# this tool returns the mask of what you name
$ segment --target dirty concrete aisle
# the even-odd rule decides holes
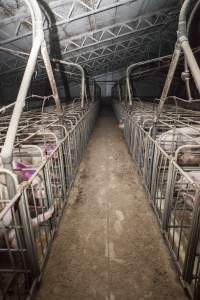
[[[102,300],[139,300],[146,299],[157,300],[186,299],[186,298],[175,273],[168,253],[163,241],[154,215],[149,206],[139,179],[121,133],[111,111],[104,109],[101,114],[81,164],[80,170],[71,193],[68,207],[65,211],[60,226],[58,234],[54,242],[51,253],[40,288],[36,295],[35,300]]]

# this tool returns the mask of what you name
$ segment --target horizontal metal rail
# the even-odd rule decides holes
[[[38,130],[33,126],[28,128],[20,143],[15,145],[12,155],[13,157],[13,173],[5,169],[0,169],[0,254],[5,256],[4,266],[0,262],[0,274],[9,289],[3,290],[0,284],[0,292],[6,298],[8,291],[21,299],[25,299],[26,293],[34,286],[36,281],[41,278],[47,257],[51,247],[52,241],[61,218],[63,209],[67,202],[67,196],[70,190],[88,141],[94,126],[98,111],[99,102],[92,102],[87,108],[81,109],[80,101],[67,106],[63,106],[63,126],[59,125],[59,120],[52,124],[51,120]],[[12,199],[9,195],[9,187],[5,184],[7,175],[19,179],[19,184],[15,181],[16,193]],[[56,113],[48,106],[45,114],[56,117]],[[15,285],[19,282],[23,282],[18,290],[15,289]],[[10,280],[13,276],[14,280]],[[17,258],[15,253],[18,253]]]
[[[84,69],[80,64],[68,62],[63,60],[53,58],[52,61],[56,63],[59,63],[63,65],[72,66],[78,69],[81,73],[81,97],[80,95],[81,101],[81,105],[82,109],[84,106],[84,102],[86,98],[87,100],[87,95],[86,82],[85,73]]]
[[[200,275],[199,268],[200,264],[199,249],[200,237],[199,233],[200,215],[200,196],[199,198],[200,186],[199,182],[200,174],[200,147],[199,143],[200,139],[200,113],[183,109],[179,109],[177,114],[176,107],[169,107],[165,106],[156,128],[157,134],[153,139],[151,135],[152,126],[154,126],[154,113],[157,109],[157,105],[138,103],[131,107],[126,105],[124,102],[113,101],[113,107],[118,120],[122,125],[123,133],[131,154],[143,179],[144,186],[151,204],[160,224],[161,230],[166,240],[178,271],[185,288],[186,286],[193,300],[197,300],[200,291],[199,286]],[[181,166],[179,160],[183,154],[187,157],[189,149],[189,155],[197,155],[196,165],[186,161]],[[186,130],[186,133],[182,132],[182,129]]]
[[[33,43],[30,55],[28,60],[27,65],[22,81],[17,98],[16,102],[10,122],[7,133],[4,145],[2,149],[1,155],[4,167],[8,169],[12,169],[12,151],[15,139],[20,118],[23,108],[25,104],[25,100],[31,80],[36,64],[38,54],[41,48],[43,58],[47,71],[48,76],[52,90],[54,98],[56,102],[58,113],[61,113],[61,109],[62,110],[55,82],[52,70],[50,63],[43,32],[42,25],[42,17],[40,9],[37,2],[34,0],[25,0],[26,3],[30,11],[32,20],[33,28]]]

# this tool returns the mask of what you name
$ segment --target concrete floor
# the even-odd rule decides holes
[[[74,186],[71,193],[69,207],[65,210],[58,234],[54,242],[52,250],[40,288],[36,295],[34,300],[104,300],[140,300],[145,299],[158,300],[187,299],[173,269],[171,260],[160,233],[156,219],[150,207],[130,156],[114,117],[109,110],[104,110],[101,114],[83,160]]]

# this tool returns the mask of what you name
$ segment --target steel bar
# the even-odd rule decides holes
[[[186,57],[188,65],[190,69],[192,74],[197,88],[200,94],[200,72],[199,67],[194,56],[191,48],[189,44],[187,33],[187,25],[186,21],[190,6],[192,2],[191,0],[185,0],[185,1],[182,7],[179,17],[178,37],[178,40],[183,51]]]
[[[151,28],[161,27],[171,22],[175,21],[175,16],[172,17],[168,15],[169,10],[164,9],[158,12],[158,11],[151,14],[143,15],[134,19],[123,22],[115,23],[114,25],[106,26],[100,29],[91,31],[90,32],[81,34],[71,38],[67,39],[66,44],[63,48],[62,53],[64,55],[73,54],[73,57],[80,49],[82,55],[84,49],[91,47],[93,49],[97,45],[103,44],[104,47],[108,47],[112,45],[114,40],[119,38],[122,40],[125,36],[126,40],[131,39],[130,34],[137,35],[137,32],[141,34],[146,31],[148,32]],[[174,15],[178,14],[177,10]],[[71,50],[71,45],[73,47]]]
[[[60,101],[56,84],[54,77],[52,68],[49,56],[47,49],[46,43],[44,40],[41,45],[41,51],[45,67],[51,87],[53,95],[53,96],[55,100],[57,111],[61,116],[62,114],[62,106]]]
[[[13,113],[8,130],[4,146],[1,153],[2,159],[5,167],[9,169],[12,169],[11,165],[12,161],[12,151],[16,134],[18,125],[23,108],[24,108],[25,100],[28,90],[29,86],[35,67],[38,54],[41,46],[41,42],[43,42],[39,39],[36,39],[31,51],[30,56],[28,60],[27,67],[24,74],[23,78],[17,98]]]
[[[40,8],[35,0],[25,0],[31,12],[33,27],[33,37],[34,39],[32,49],[28,61],[27,65],[22,81],[13,112],[6,137],[4,146],[1,153],[3,163],[5,168],[12,169],[12,151],[19,122],[22,111],[25,104],[25,100],[31,80],[36,64],[37,58],[42,44],[44,40],[44,36],[42,28],[42,20]],[[52,88],[57,105],[59,105],[59,99],[57,91],[55,87],[55,82],[53,76],[52,71],[49,67],[47,71],[49,77]],[[43,44],[43,54],[46,62],[49,63],[48,58],[48,54],[46,51],[46,44]],[[59,106],[58,109],[59,112]]]
[[[16,55],[23,59],[28,60],[24,58],[26,57],[28,58],[30,54],[29,53],[20,51],[7,48],[3,47],[0,47],[0,51],[8,52],[14,56]],[[19,69],[14,69],[0,73],[0,76],[5,75],[11,73],[15,71],[23,71],[25,69],[26,65],[23,66],[18,68]],[[61,71],[69,75],[74,76],[79,76],[81,75],[71,72],[67,71]],[[38,62],[41,63],[42,63],[42,57],[38,55]],[[57,72],[60,72],[60,70],[55,68],[53,69]],[[41,68],[45,68],[45,66],[40,65]],[[52,60],[50,57],[50,61],[53,61],[53,57]]]
[[[171,58],[171,55],[167,55],[167,56],[160,57],[144,61],[136,63],[133,64],[128,67],[126,71],[126,88],[128,92],[129,104],[130,105],[132,105],[132,101],[131,88],[130,78],[130,74],[134,68],[148,64],[156,62],[164,61],[163,60]]]
[[[44,30],[48,30],[50,28],[48,27],[59,26],[69,23],[97,14],[119,7],[125,5],[138,1],[139,0],[119,0],[121,1],[112,4],[101,6],[103,7],[94,8],[88,12],[79,14],[73,17],[66,18],[63,20],[62,20],[43,28]],[[19,39],[27,37],[31,35],[32,33],[32,31],[25,33],[20,36],[17,36],[13,37],[1,42],[0,43],[1,46],[18,40]],[[12,23],[13,21],[18,20],[19,16],[17,18],[15,17],[11,17],[8,22],[7,20],[6,22]],[[57,7],[61,5],[61,4],[58,3],[57,5],[51,7]],[[5,21],[2,21],[0,24],[5,24]],[[73,7],[73,2],[75,1],[72,1],[72,5]]]
[[[197,88],[200,94],[200,70],[188,41],[187,30],[187,25],[186,21],[190,5],[192,1],[190,0],[185,0],[185,1],[182,7],[179,17],[178,36],[178,40],[176,44],[174,53],[165,84],[163,90],[159,107],[155,118],[155,122],[159,119],[164,103],[169,91],[170,86],[180,57],[181,51],[182,50],[185,56],[186,60],[191,72],[195,82]],[[191,23],[191,18],[190,21]]]
[[[127,106],[125,102],[120,102],[115,100],[113,103],[114,110],[118,120],[123,122],[123,133],[131,154],[136,163],[139,174],[143,177],[145,188],[147,191],[151,204],[158,219],[161,229],[171,253],[180,276],[192,299],[197,300],[199,293],[199,281],[200,277],[199,268],[200,263],[199,252],[199,246],[200,202],[199,193],[200,189],[198,176],[200,175],[198,159],[195,167],[186,163],[181,168],[179,159],[187,149],[193,150],[199,159],[199,138],[200,134],[199,127],[200,113],[170,105],[164,107],[163,113],[160,117],[157,124],[158,130],[154,140],[150,133],[154,120],[153,116],[158,106],[151,103],[137,103],[133,106]],[[179,130],[184,130],[181,136]],[[167,139],[164,138],[170,134]]]
[[[160,101],[156,114],[155,119],[155,123],[157,122],[161,114],[164,104],[170,88],[175,72],[180,58],[181,52],[181,48],[179,43],[176,43],[174,52],[172,58],[167,76],[163,90],[161,96]]]
[[[63,105],[63,125],[59,126],[59,119],[52,107],[47,107],[46,112],[37,110],[31,112],[23,113],[20,124],[24,129],[21,133],[18,126],[18,130],[22,137],[20,142],[15,144],[13,151],[13,161],[23,163],[28,157],[32,161],[27,170],[33,172],[30,179],[20,184],[14,197],[5,197],[6,193],[4,194],[0,193],[0,242],[6,240],[5,248],[0,248],[0,254],[3,253],[7,258],[3,265],[0,263],[0,272],[1,278],[9,288],[1,290],[4,298],[13,294],[15,298],[23,296],[29,296],[31,290],[35,287],[35,283],[40,279],[47,259],[56,230],[61,218],[64,207],[67,202],[67,198],[82,156],[93,128],[98,111],[98,101],[89,104],[83,110],[79,101],[69,105]],[[10,171],[2,169],[0,170],[1,176],[0,191],[4,190],[7,191],[8,186],[4,185],[2,181],[5,175],[15,179],[16,175]],[[41,199],[39,204],[38,201],[34,181],[38,175],[42,182],[43,190]],[[16,219],[19,212],[24,214],[18,223]],[[9,124],[9,115],[2,118]],[[21,283],[16,291],[15,289],[18,279]],[[15,280],[11,281],[8,275],[15,276]],[[13,169],[13,172],[19,172],[19,170]],[[52,208],[55,213],[52,216]],[[51,119],[55,121],[51,124]],[[60,131],[64,131],[63,136]],[[35,270],[38,265],[39,270]],[[48,149],[48,155],[45,154]],[[17,259],[15,253],[18,253]],[[25,258],[28,253],[28,259]],[[45,226],[41,225],[45,222]]]
[[[65,61],[57,59],[52,59],[52,61],[56,63],[60,63],[64,65],[71,66],[72,66],[78,69],[81,73],[81,107],[83,108],[84,106],[85,94],[87,98],[86,91],[86,83],[85,72],[82,66],[78,64]]]

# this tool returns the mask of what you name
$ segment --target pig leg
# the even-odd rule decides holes
[[[43,214],[41,214],[34,218],[33,217],[31,221],[32,221],[33,228],[40,225],[41,224],[46,221],[50,219],[52,216],[55,210],[54,206],[53,205]]]
[[[5,226],[9,226],[11,224],[12,220],[12,216],[11,209],[9,209],[7,213],[4,215],[3,219],[0,223],[1,223]]]
[[[17,242],[16,233],[14,229],[11,229],[8,233],[8,238],[9,244],[11,248],[16,249],[18,248]]]
[[[0,239],[5,239],[6,243],[6,244],[10,245],[7,247],[17,249],[18,245],[17,247],[17,241],[15,229],[11,229],[7,230],[0,230]]]
[[[43,214],[41,214],[31,220],[32,222],[33,229],[41,224],[51,218],[54,212],[54,206],[52,206]],[[8,231],[8,241],[11,248],[16,249],[18,248],[16,234],[15,229],[12,229]]]

